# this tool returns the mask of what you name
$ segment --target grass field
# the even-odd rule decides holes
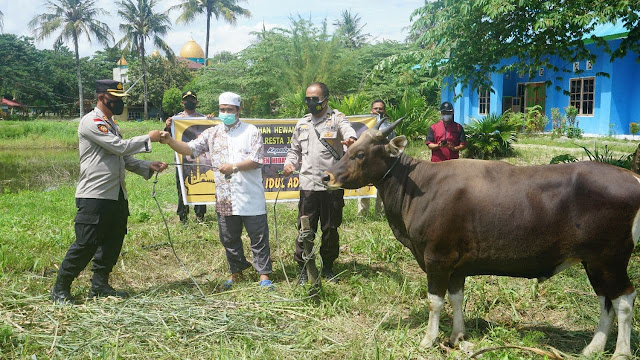
[[[184,227],[175,216],[176,196],[173,168],[161,174],[157,186],[159,200],[178,253],[206,294],[203,298],[172,255],[159,211],[151,197],[152,183],[132,174],[127,177],[130,202],[129,232],[111,283],[132,293],[132,299],[88,301],[72,307],[51,305],[47,294],[54,282],[56,269],[73,239],[74,178],[60,176],[51,187],[0,194],[0,358],[15,359],[126,359],[466,359],[471,351],[507,345],[548,349],[552,347],[574,359],[591,339],[599,317],[598,303],[581,266],[575,266],[539,285],[533,280],[487,276],[468,278],[464,301],[468,349],[449,349],[445,346],[425,350],[417,347],[426,330],[427,308],[427,280],[410,253],[393,236],[384,218],[356,217],[356,201],[347,201],[341,233],[341,252],[335,269],[341,276],[339,284],[325,284],[318,298],[308,299],[306,289],[295,285],[296,267],[292,257],[297,209],[294,204],[268,205],[275,287],[273,292],[263,291],[256,286],[258,276],[250,270],[231,292],[220,289],[228,271],[223,248],[219,243],[214,212],[210,208],[204,225],[190,222]],[[76,122],[0,123],[0,149],[19,149],[76,147]],[[570,153],[579,158],[584,151],[570,142],[541,137],[520,138],[515,156],[503,160],[519,165],[547,163],[554,155]],[[481,359],[537,359],[541,357],[525,350],[506,349],[487,352]],[[125,138],[163,127],[159,122],[122,123]],[[80,300],[88,294],[90,272],[85,270],[72,286],[72,293]],[[636,357],[640,357],[640,312],[636,307],[631,343]],[[165,146],[154,144],[154,153],[138,156],[147,159],[172,161],[172,152]],[[640,287],[640,252],[636,249],[628,269],[635,287]],[[636,142],[607,139],[609,146],[621,155],[634,151]],[[446,302],[440,328],[441,342],[450,334],[451,310]],[[411,143],[408,153],[426,160],[429,155],[421,143]],[[612,331],[605,353],[592,358],[605,359],[614,351],[616,330]],[[577,142],[592,148],[592,138]]]

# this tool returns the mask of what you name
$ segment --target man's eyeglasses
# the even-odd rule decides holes
[[[322,99],[318,97],[305,97],[305,103],[309,103],[313,102],[314,103],[318,103],[322,102],[327,98],[322,98]]]

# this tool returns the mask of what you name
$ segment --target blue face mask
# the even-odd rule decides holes
[[[226,125],[228,126],[233,125],[236,121],[236,114],[232,114],[220,113],[219,116],[220,120]]]

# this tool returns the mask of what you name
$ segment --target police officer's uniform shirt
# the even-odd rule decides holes
[[[239,121],[235,125],[229,127],[221,123],[204,131],[195,139],[188,143],[195,158],[208,150],[214,169],[214,179],[216,186],[216,211],[223,216],[239,215],[244,216],[253,216],[266,214],[266,205],[261,166],[255,169],[235,172],[231,177],[227,177],[218,170],[223,164],[235,164],[247,160],[263,164],[264,156],[262,135],[256,126]]]
[[[153,175],[149,167],[150,162],[136,159],[132,155],[138,153],[151,151],[151,143],[148,135],[139,136],[124,140],[118,126],[114,120],[107,118],[101,110],[96,107],[81,119],[78,129],[80,161],[80,174],[75,196],[77,198],[88,198],[117,200],[121,187],[126,200],[127,196],[125,184],[125,169],[134,172],[148,179]]]
[[[300,190],[326,191],[321,179],[323,172],[337,162],[330,152],[320,141],[314,129],[318,132],[337,153],[341,157],[343,153],[342,141],[351,137],[356,137],[356,133],[344,114],[329,107],[323,117],[314,117],[309,113],[297,122],[293,133],[291,147],[288,152],[285,165],[290,164],[300,169]]]

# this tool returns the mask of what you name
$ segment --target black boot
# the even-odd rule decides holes
[[[109,277],[109,273],[94,272],[91,282],[91,288],[89,292],[89,298],[98,297],[104,297],[111,296],[123,298],[129,297],[128,293],[124,291],[117,291],[110,286],[108,282]]]
[[[333,270],[333,263],[327,263],[323,265],[323,266],[321,274],[323,278],[327,279],[327,281],[334,283],[335,283],[339,282]]]
[[[50,297],[53,302],[57,304],[68,305],[74,304],[74,301],[71,295],[70,291],[70,287],[72,282],[75,278],[69,276],[65,276],[58,274],[55,284],[50,293]]]
[[[298,285],[302,285],[307,283],[308,281],[308,277],[306,269],[303,264],[298,264]]]

